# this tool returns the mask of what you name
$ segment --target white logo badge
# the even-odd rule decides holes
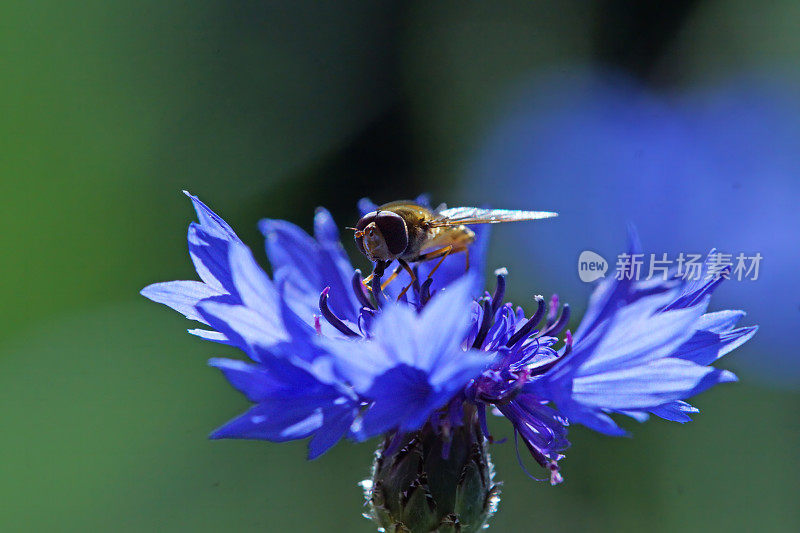
[[[608,262],[601,256],[594,252],[586,250],[581,253],[578,260],[578,275],[582,282],[592,282],[600,278],[604,277],[608,269]]]

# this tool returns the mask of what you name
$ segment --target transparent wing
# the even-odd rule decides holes
[[[556,217],[558,213],[543,211],[530,211],[495,209],[486,209],[471,207],[459,207],[442,210],[438,212],[435,219],[430,222],[431,227],[442,227],[466,224],[488,224],[521,221],[537,220],[542,219]]]

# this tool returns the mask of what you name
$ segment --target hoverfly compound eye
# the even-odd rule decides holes
[[[373,222],[378,214],[378,213],[374,211],[369,213],[368,213],[361,218],[356,225],[355,229],[358,231],[363,231],[369,223]]]
[[[403,218],[399,215],[391,211],[381,211],[375,214],[374,220],[383,237],[390,252],[394,255],[399,256],[406,250],[409,240],[406,224]]]
[[[370,223],[374,222],[378,212],[372,212],[363,216],[358,222],[355,227],[356,231],[356,235],[355,240],[358,247],[362,254],[366,255],[366,251],[364,245],[364,235],[363,233],[365,229]]]

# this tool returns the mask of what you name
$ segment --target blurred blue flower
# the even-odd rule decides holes
[[[629,222],[635,223],[652,251],[676,256],[680,253],[701,253],[713,247],[728,253],[762,254],[763,262],[758,280],[732,281],[718,299],[725,308],[744,301],[753,320],[762,324],[757,357],[738,357],[736,364],[773,382],[800,384],[800,359],[794,357],[793,335],[800,323],[800,279],[796,274],[800,259],[797,235],[800,224],[800,97],[796,82],[787,77],[755,72],[705,87],[657,92],[621,75],[568,69],[523,81],[507,99],[496,123],[488,130],[476,157],[467,164],[463,195],[479,189],[491,205],[523,209],[534,208],[558,211],[562,215],[546,226],[504,227],[493,241],[497,251],[508,259],[510,271],[535,272],[537,283],[559,287],[561,295],[572,301],[585,291],[576,274],[576,259],[583,250],[593,250],[610,259],[621,251],[618,236]],[[520,191],[531,191],[533,200],[520,197]],[[534,239],[536,247],[518,246]]]
[[[453,269],[437,272],[436,284],[424,283],[399,300],[384,293],[371,296],[343,253],[335,224],[325,209],[316,211],[314,239],[286,221],[261,222],[274,275],[271,280],[229,226],[194,196],[199,222],[189,225],[189,250],[201,280],[150,284],[141,294],[211,328],[190,331],[206,339],[233,345],[244,351],[253,363],[219,358],[209,361],[256,406],[212,433],[212,438],[241,438],[283,441],[310,437],[309,457],[319,456],[345,436],[358,441],[384,434],[388,437],[385,454],[391,454],[412,433],[422,430],[437,434],[445,457],[455,430],[470,424],[491,443],[486,411],[506,417],[535,460],[549,471],[552,484],[562,481],[558,463],[567,447],[567,424],[577,422],[613,436],[624,433],[608,415],[617,412],[642,420],[650,413],[683,423],[695,409],[682,401],[718,383],[735,380],[732,373],[707,366],[754,335],[755,328],[734,328],[741,311],[706,312],[710,294],[720,281],[687,282],[675,277],[661,283],[611,280],[600,282],[575,337],[567,330],[571,308],[537,297],[538,309],[527,319],[522,309],[505,302],[505,270],[498,271],[495,291],[474,299],[477,275]],[[485,243],[477,242],[472,254],[483,265]]]

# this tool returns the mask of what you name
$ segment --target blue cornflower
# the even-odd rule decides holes
[[[683,401],[719,383],[737,381],[733,373],[707,366],[753,337],[758,326],[735,328],[745,312],[728,310],[706,313],[712,292],[726,277],[710,276],[707,267],[696,280],[686,281],[673,274],[668,280],[637,281],[613,278],[600,282],[591,298],[587,311],[574,336],[572,354],[558,362],[531,386],[534,392],[553,401],[568,419],[609,435],[625,435],[624,431],[609,417],[610,413],[622,413],[643,422],[652,414],[671,421],[686,422],[697,409]],[[637,237],[631,232],[629,253],[641,253]]]
[[[707,366],[754,335],[756,327],[735,328],[743,311],[706,312],[711,294],[722,279],[688,283],[676,277],[657,282],[609,279],[598,284],[576,334],[565,331],[570,319],[569,306],[537,296],[537,310],[527,319],[522,309],[504,301],[506,271],[498,270],[495,292],[478,295],[483,282],[474,269],[465,274],[461,258],[449,257],[430,282],[416,285],[399,302],[391,285],[382,294],[370,295],[343,251],[336,226],[328,212],[319,208],[314,219],[314,238],[289,222],[267,219],[260,223],[274,275],[270,278],[229,226],[196,197],[190,195],[200,222],[189,224],[189,252],[201,281],[176,281],[149,285],[141,294],[207,326],[189,331],[199,337],[241,348],[252,362],[217,358],[209,361],[256,406],[212,433],[212,438],[241,438],[283,441],[310,437],[309,458],[317,457],[345,436],[355,441],[385,435],[370,492],[378,520],[397,520],[403,509],[393,509],[389,492],[400,488],[407,505],[415,487],[437,501],[450,501],[431,519],[434,526],[459,514],[468,517],[467,506],[436,492],[449,482],[431,479],[430,448],[445,461],[456,461],[461,498],[467,472],[478,471],[483,501],[496,492],[485,446],[494,440],[488,431],[487,412],[506,417],[535,460],[549,471],[552,484],[562,481],[558,463],[569,444],[566,438],[568,423],[580,423],[611,436],[624,433],[609,415],[619,413],[644,421],[650,414],[684,423],[696,409],[683,400],[716,384],[737,379],[732,373]],[[393,480],[386,463],[425,457],[414,479]],[[486,232],[481,231],[470,252],[474,265],[485,265]],[[487,504],[471,520],[484,523],[490,511]],[[430,266],[420,265],[417,276],[424,280]],[[361,210],[371,210],[369,201],[362,201]]]

